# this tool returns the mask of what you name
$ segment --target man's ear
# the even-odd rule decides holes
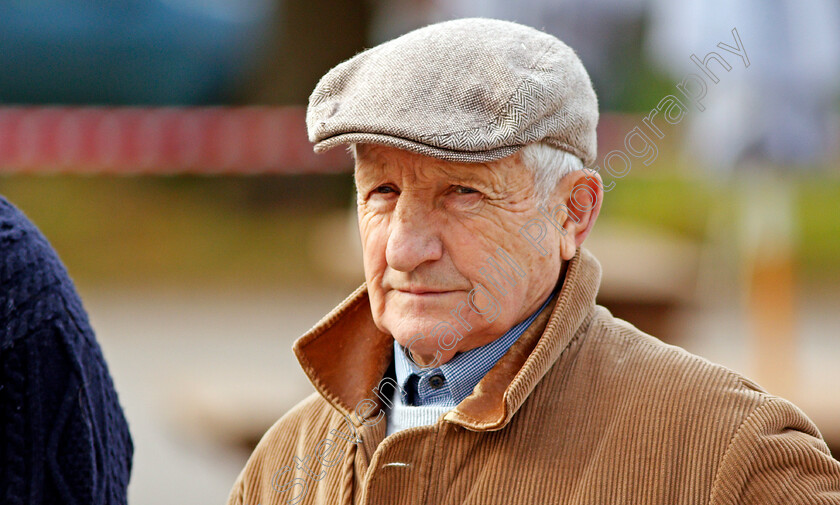
[[[577,170],[564,177],[561,194],[563,198],[562,202],[567,210],[567,217],[562,226],[565,233],[561,234],[561,257],[566,261],[571,260],[577,249],[584,241],[590,232],[600,211],[603,198],[603,184],[599,174]]]

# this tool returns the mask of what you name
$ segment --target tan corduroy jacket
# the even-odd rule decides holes
[[[387,437],[380,387],[392,359],[392,338],[374,328],[366,290],[360,288],[295,343],[295,352],[317,391],[284,416],[266,433],[239,476],[229,498],[230,505],[319,504],[550,504],[757,504],[840,504],[840,463],[832,458],[816,426],[796,407],[732,371],[651,337],[594,304],[601,277],[600,264],[583,248],[568,264],[561,292],[464,401],[433,425],[409,429]]]

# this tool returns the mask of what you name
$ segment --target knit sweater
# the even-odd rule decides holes
[[[65,268],[43,235],[18,209],[0,195],[0,501],[3,505],[76,504],[125,504],[133,451],[132,440],[106,364],[79,297]]]
[[[411,428],[421,426],[432,425],[444,414],[453,408],[445,405],[438,405],[416,406],[405,405],[399,398],[399,390],[395,389],[392,398],[393,406],[387,413],[387,427],[386,434],[390,435],[397,432]]]

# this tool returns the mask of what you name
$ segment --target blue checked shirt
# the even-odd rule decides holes
[[[526,319],[509,330],[501,337],[485,345],[456,355],[448,362],[436,368],[421,370],[406,355],[403,347],[394,340],[396,380],[413,400],[412,406],[441,406],[454,407],[472,393],[475,386],[527,329],[540,312],[547,306],[553,295],[553,292],[538,310]],[[405,404],[402,395],[394,395]]]

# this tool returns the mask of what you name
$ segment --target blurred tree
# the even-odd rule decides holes
[[[312,2],[304,0],[277,0],[278,6],[274,20],[276,26],[274,38],[265,49],[260,71],[240,87],[237,101],[245,103],[305,105],[311,93],[321,76],[334,66],[365,48],[370,16],[365,2],[360,0],[323,0],[318,3],[318,8],[313,8]]]

